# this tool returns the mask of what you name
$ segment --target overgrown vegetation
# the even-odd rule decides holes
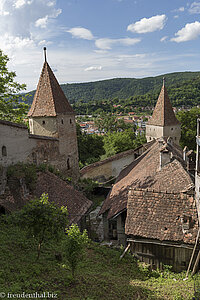
[[[14,214],[14,222],[19,226],[25,229],[27,233],[35,239],[37,243],[37,259],[39,259],[42,245],[49,240],[53,240],[58,242],[63,237],[65,229],[67,225],[67,207],[59,207],[53,203],[48,202],[48,194],[43,193],[39,200],[36,198],[30,201],[19,211]]]
[[[89,300],[106,299],[116,300],[120,299],[124,300],[131,299],[156,299],[191,300],[194,294],[194,281],[190,276],[188,280],[184,281],[185,273],[175,274],[166,269],[164,272],[156,271],[150,271],[144,264],[139,264],[130,254],[125,256],[120,262],[121,250],[112,249],[90,242],[87,247],[85,259],[79,264],[75,279],[72,278],[70,265],[65,258],[61,261],[55,256],[55,252],[63,254],[61,244],[50,241],[45,244],[42,249],[42,253],[39,261],[35,261],[35,254],[36,240],[31,236],[27,236],[27,232],[3,218],[0,223],[0,280],[1,292],[6,293],[31,293],[36,292],[40,294],[44,292],[49,292],[57,294],[57,299],[68,299],[72,300],[81,299]],[[195,275],[195,279],[200,280],[199,275]]]

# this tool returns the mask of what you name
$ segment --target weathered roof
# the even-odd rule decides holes
[[[182,158],[182,153],[180,149],[177,145],[168,144],[162,139],[158,140],[148,149],[128,166],[123,170],[122,170],[113,186],[111,191],[104,202],[100,212],[100,214],[108,211],[108,218],[111,218],[127,207],[128,193],[129,188],[138,189],[154,189],[155,191],[180,192],[187,191],[194,187],[192,180],[189,174],[185,169],[185,163]],[[167,147],[171,154],[171,161],[161,168],[160,167],[160,151],[163,147]]]
[[[35,196],[39,198],[43,193],[47,193],[49,197],[49,201],[53,202],[59,206],[67,206],[68,212],[69,224],[78,223],[83,216],[85,215],[92,205],[92,201],[86,198],[81,192],[76,190],[61,179],[55,175],[49,172],[43,173],[43,172],[38,173],[37,181],[35,185],[35,190],[30,194],[26,193],[24,196],[24,191],[21,187],[18,191],[16,188],[16,183],[9,185],[9,191],[2,195],[0,195],[0,205],[4,207],[7,210],[11,212],[21,208],[31,199]],[[18,186],[18,178],[17,180],[17,188]]]
[[[156,239],[162,241],[172,241],[188,243],[194,243],[198,229],[198,221],[196,205],[193,196],[181,193],[169,193],[157,192],[146,190],[130,190],[128,195],[127,214],[125,229],[125,233],[128,235],[132,235],[136,237],[141,237],[151,239]]]
[[[67,206],[68,212],[69,224],[76,223],[80,221],[80,220],[87,212],[92,205],[92,201],[86,198],[81,192],[76,190],[71,186],[52,173],[46,172],[48,173],[39,173],[37,180],[36,187],[34,194],[35,196],[40,197],[44,193],[48,193],[50,203],[53,202],[60,206]]]
[[[163,80],[163,85],[154,110],[152,117],[148,122],[147,124],[149,125],[164,126],[168,126],[180,124],[175,115],[169,98],[168,96],[167,89],[166,89],[164,81]]]
[[[40,77],[35,95],[33,101],[32,105],[28,113],[29,118],[30,117],[52,116],[56,116],[59,114],[75,114],[65,95],[60,86],[49,65],[45,60],[43,67]]]

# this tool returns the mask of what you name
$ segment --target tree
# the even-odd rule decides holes
[[[28,104],[25,103],[25,97],[24,97],[18,93],[21,93],[19,92],[25,90],[26,86],[25,84],[20,84],[14,81],[17,73],[8,71],[7,64],[9,60],[9,59],[0,49],[0,119],[16,122],[20,122],[18,123],[24,122],[24,118],[28,109]]]
[[[78,142],[79,158],[80,161],[83,166],[97,161],[100,160],[101,155],[105,154],[103,139],[103,137],[96,134],[89,135],[85,133],[82,133],[79,125],[77,125],[77,138]]]
[[[196,148],[197,120],[200,116],[200,108],[194,107],[191,110],[187,111],[182,111],[178,112],[177,117],[181,124],[181,135],[180,144],[183,149],[186,145],[189,149],[191,149],[195,150]]]
[[[16,216],[18,225],[25,229],[28,233],[34,237],[37,242],[37,260],[40,257],[41,247],[44,242],[54,238],[58,240],[64,235],[64,231],[67,225],[67,207],[59,207],[54,204],[49,202],[47,194],[43,193],[40,199],[36,199],[32,200],[19,211]]]
[[[104,146],[106,153],[106,157],[108,157],[127,150],[136,148],[146,142],[146,139],[144,135],[136,137],[134,132],[130,129],[127,130],[119,132],[109,133],[108,134],[104,136]]]
[[[87,232],[85,229],[82,234],[76,224],[72,224],[66,232],[67,236],[63,243],[64,253],[67,260],[71,268],[73,279],[75,275],[75,271],[78,265],[82,260],[85,252],[86,246],[88,242],[88,237]]]

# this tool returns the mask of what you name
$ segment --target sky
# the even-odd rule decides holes
[[[167,1],[161,0],[0,0],[0,48],[10,59],[8,66],[10,71],[15,71],[17,75],[16,81],[27,84],[27,91],[35,90],[44,60],[43,47],[47,47],[47,60],[60,83],[84,82],[115,78],[140,78],[159,75],[172,72],[193,71],[200,71],[200,1],[171,0]]]

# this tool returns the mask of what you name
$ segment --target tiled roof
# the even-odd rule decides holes
[[[85,215],[92,205],[92,201],[86,198],[81,192],[76,190],[65,182],[55,175],[49,172],[45,173],[41,172],[37,174],[38,176],[35,189],[32,193],[32,195],[26,193],[24,197],[24,192],[22,188],[16,191],[16,183],[12,189],[10,186],[9,190],[6,194],[0,195],[0,205],[1,205],[11,212],[21,208],[31,199],[35,196],[39,198],[43,193],[48,193],[49,201],[54,203],[60,206],[67,206],[68,212],[69,224],[75,223],[79,222],[82,217]]]
[[[125,234],[151,239],[156,239],[162,241],[172,241],[188,243],[195,243],[195,239],[198,231],[198,221],[196,205],[193,196],[181,193],[176,194],[170,193],[155,192],[146,190],[130,190],[128,195],[127,214],[125,229]]]
[[[147,124],[151,125],[162,126],[168,126],[180,124],[175,115],[170,101],[168,95],[167,90],[164,83],[163,84],[158,100],[153,113],[152,117]]]
[[[40,197],[44,193],[48,193],[49,200],[55,203],[60,206],[67,206],[68,212],[69,224],[76,223],[80,221],[80,220],[89,209],[92,205],[92,201],[86,198],[81,192],[76,190],[65,182],[55,175],[51,173],[47,172],[48,173],[39,173],[37,180],[36,187],[34,194],[35,196]]]
[[[38,84],[31,108],[28,113],[28,117],[55,116],[61,114],[75,114],[67,99],[51,69],[47,62],[45,60],[43,67]]]
[[[174,192],[176,193],[190,190],[194,186],[191,177],[185,169],[185,163],[182,158],[182,152],[178,146],[168,144],[162,139],[158,140],[148,149],[121,172],[118,177],[115,184],[114,184],[110,193],[105,200],[101,209],[100,214],[108,211],[108,218],[112,217],[127,207],[128,191],[131,186],[134,189],[153,189],[156,191]],[[163,147],[167,147],[168,151],[172,153],[171,161],[161,168],[160,167],[160,151]]]

